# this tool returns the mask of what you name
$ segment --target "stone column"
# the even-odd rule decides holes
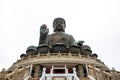
[[[13,78],[13,80],[21,80],[19,75],[18,74],[18,66],[17,64],[14,71],[15,71]]]
[[[77,73],[78,77],[84,77],[84,72],[83,65],[81,64],[79,64],[77,68]]]
[[[26,71],[26,66],[24,64],[22,74],[22,79],[24,79]]]
[[[88,77],[89,73],[88,64],[85,64],[86,72]]]
[[[4,67],[0,73],[0,80],[5,80],[6,71]]]
[[[105,76],[103,72],[104,70],[101,66],[100,70],[100,74],[99,79],[105,80]]]
[[[36,77],[40,78],[42,74],[42,68],[40,64],[36,64],[35,66],[34,64],[35,70],[34,78],[35,77]]]
[[[113,80],[119,80],[119,78],[118,78],[116,70],[113,68],[112,67],[112,72]]]
[[[91,66],[93,67],[93,75],[95,79],[97,78],[96,73],[95,67],[96,69],[95,65]]]
[[[29,68],[27,64],[27,67],[26,65],[22,68],[24,68],[24,74],[23,78],[24,78],[30,75],[30,71],[29,73],[30,69],[30,66]]]

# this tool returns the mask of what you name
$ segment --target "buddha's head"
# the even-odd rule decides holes
[[[59,31],[65,32],[65,26],[66,28],[65,20],[62,18],[56,18],[55,20],[54,18],[53,24],[54,32]]]

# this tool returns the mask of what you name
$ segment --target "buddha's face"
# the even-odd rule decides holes
[[[64,33],[65,29],[65,23],[63,19],[58,19],[54,22],[54,26],[52,27],[54,27],[54,31],[63,31]]]

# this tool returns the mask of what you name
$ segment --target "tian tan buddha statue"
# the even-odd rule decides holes
[[[39,45],[46,44],[50,47],[51,47],[56,44],[63,44],[67,47],[70,47],[73,43],[74,45],[75,40],[74,40],[73,36],[65,33],[66,24],[64,19],[62,18],[57,18],[53,21],[53,25],[54,33],[53,34],[49,34],[48,36],[49,31],[46,25],[45,24],[40,27],[40,36]]]
[[[75,41],[72,35],[66,34],[65,32],[66,24],[64,19],[62,18],[56,18],[53,22],[53,26],[54,32],[51,34],[47,34],[49,33],[49,29],[48,29],[46,24],[43,24],[40,28],[40,33],[39,46],[36,48],[35,48],[32,46],[29,47],[26,52],[29,54],[27,55],[31,54],[30,51],[31,53],[30,49],[31,50],[35,51],[36,54],[36,51],[42,54],[45,53],[49,53],[47,52],[54,53],[65,53],[72,52],[70,53],[75,53],[79,54],[77,53],[83,54],[87,53],[87,54],[91,55],[92,52],[90,47],[86,45],[83,45],[84,41],[80,41],[76,42]]]

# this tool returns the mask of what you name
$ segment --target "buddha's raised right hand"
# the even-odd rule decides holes
[[[49,32],[49,29],[48,29],[46,24],[43,24],[40,28],[40,34],[41,36],[45,36],[46,34],[46,37]]]

